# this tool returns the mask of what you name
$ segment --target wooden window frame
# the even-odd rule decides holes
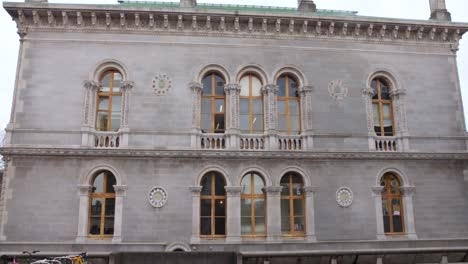
[[[112,75],[109,81],[109,90],[108,92],[104,92],[99,89],[98,90],[98,97],[96,103],[96,125],[95,123],[96,130],[100,131],[104,131],[111,132],[112,114],[112,101],[113,97],[121,97],[123,100],[123,94],[121,88],[119,88],[119,92],[115,92],[113,91],[114,87],[114,81],[115,77],[114,77],[116,73],[120,74],[123,78],[123,76],[119,71],[112,69],[113,70],[108,70],[103,73],[100,78],[100,82],[101,84],[103,80],[108,74],[112,74]],[[100,130],[99,121],[99,117],[98,115],[100,112],[107,113],[108,117],[108,119],[107,126],[105,130]],[[104,97],[108,97],[108,109],[106,110],[100,110],[99,105],[100,107],[100,99]],[[123,116],[121,116],[122,120]],[[120,128],[120,123],[119,126]]]
[[[405,229],[405,216],[403,200],[401,189],[398,194],[392,194],[390,185],[389,181],[390,176],[396,177],[394,178],[398,180],[399,188],[401,188],[401,180],[395,175],[391,173],[387,173],[381,178],[385,183],[384,189],[382,193],[382,206],[384,200],[386,203],[389,219],[390,232],[385,232],[385,226],[384,231],[385,235],[393,235],[397,236],[406,234]],[[392,207],[392,203],[393,199],[399,199],[400,203],[400,216],[401,218],[402,232],[394,232],[393,214],[393,210],[388,210],[388,209]],[[385,217],[385,215],[382,216]]]
[[[219,76],[224,82],[225,85],[226,81],[222,75],[217,72],[210,72],[204,76],[202,80],[211,75],[211,94],[208,95],[203,93],[204,87],[204,83],[202,83],[203,87],[201,99],[201,106],[204,99],[210,99],[211,103],[211,130],[205,133],[225,133],[226,129],[226,107],[227,109],[226,100],[226,96],[224,92],[222,96],[220,95],[216,95],[216,76]],[[216,129],[215,124],[216,124],[215,117],[220,114],[224,114],[224,129]],[[224,101],[224,105],[223,112],[217,112],[216,105],[216,100],[218,100],[221,99]],[[202,122],[203,124],[203,116],[200,120],[200,126],[203,130]]]
[[[286,195],[280,195],[280,199],[283,200],[289,200],[290,212],[289,218],[290,220],[290,230],[287,232],[282,232],[282,236],[287,237],[305,237],[307,228],[306,213],[305,196],[305,192],[302,191],[302,194],[299,196],[293,194],[293,179],[294,173],[289,173],[285,175],[281,178],[288,177],[289,179],[289,195],[285,196]],[[296,231],[294,227],[295,223],[294,222],[294,200],[301,200],[303,201],[302,206],[303,204],[304,220],[304,231]],[[304,187],[304,182],[302,178],[301,179],[302,183],[302,187]]]
[[[381,83],[384,82],[387,86],[390,92],[392,88],[388,85],[388,81],[384,79],[380,78],[375,78],[371,81],[376,81],[377,89],[377,94],[378,98],[376,99],[372,99],[372,104],[372,105],[377,104],[378,106],[378,110],[380,130],[380,136],[386,136],[385,134],[384,119],[385,119],[384,115],[383,106],[384,104],[388,104],[390,108],[390,117],[392,124],[392,135],[386,137],[390,137],[395,135],[395,126],[393,108],[393,102],[391,98],[389,99],[382,99],[381,92]],[[379,136],[375,130],[375,123],[374,125],[374,132],[378,136]],[[374,94],[372,97],[372,98],[376,95]],[[375,114],[374,111],[373,114]]]
[[[302,130],[301,118],[302,120],[301,111],[300,96],[290,97],[289,94],[289,80],[291,79],[298,85],[299,83],[296,78],[292,76],[289,74],[284,74],[280,76],[279,76],[277,80],[277,84],[279,79],[284,77],[285,79],[285,96],[279,96],[277,97],[277,101],[285,101],[285,108],[286,112],[285,114],[281,114],[277,111],[278,119],[279,121],[279,116],[286,116],[286,121],[287,131],[279,129],[277,129],[281,132],[286,132],[289,136],[291,133],[291,117],[289,103],[291,101],[297,101],[298,107],[298,111],[299,117],[298,115],[299,134]]]
[[[248,132],[252,134],[256,132],[260,133],[265,130],[264,129],[264,102],[263,97],[261,94],[258,96],[252,96],[252,79],[253,77],[257,78],[262,86],[263,84],[260,78],[255,74],[251,73],[246,73],[241,79],[248,77],[249,79],[249,86],[248,88],[249,92],[249,96],[240,96],[240,99],[245,99],[249,100],[249,130]],[[259,99],[261,99],[262,105],[262,111],[261,116],[262,114],[262,121],[261,119],[262,125],[262,129],[259,131],[254,131],[253,126],[253,120],[254,116],[253,109],[253,101]]]
[[[109,193],[107,189],[106,190],[108,177],[116,177],[109,172],[98,172],[94,177],[92,185],[94,189],[94,184],[97,177],[103,173],[103,187],[104,193],[97,193],[91,192],[89,196],[88,225],[88,238],[94,239],[105,240],[112,239],[114,235],[104,234],[104,228],[106,216],[106,203],[107,199],[116,199],[115,193]],[[101,206],[100,227],[100,235],[94,235],[90,234],[91,228],[91,214],[93,197],[104,200]],[[111,218],[114,218],[114,226],[115,224],[115,208],[116,204],[114,202],[114,216]]]
[[[250,223],[252,228],[251,230],[251,234],[241,234],[242,237],[247,238],[264,238],[266,237],[267,227],[267,205],[266,196],[264,192],[261,194],[255,194],[254,191],[255,186],[254,185],[254,179],[255,175],[259,176],[262,180],[263,182],[263,186],[265,186],[265,183],[263,177],[255,173],[252,172],[247,174],[243,177],[249,177],[250,175],[250,183],[251,187],[250,194],[244,194],[242,191],[241,196],[241,206],[242,204],[242,200],[251,200],[251,215],[250,217],[251,223]],[[264,215],[265,233],[260,235],[257,235],[255,231],[255,205],[254,203],[255,199],[263,199],[264,203]],[[242,218],[242,213],[241,215],[241,220]]]
[[[215,190],[216,184],[215,179],[218,178],[223,180],[224,186],[226,186],[226,182],[223,177],[216,173],[212,172],[205,175],[204,177],[211,175],[211,195],[200,195],[200,205],[202,204],[202,200],[211,200],[211,214],[210,218],[211,226],[211,235],[201,235],[201,222],[202,216],[201,214],[202,206],[200,206],[199,216],[200,218],[200,227],[199,225],[200,233],[200,238],[205,239],[221,239],[226,238],[227,228],[227,200],[226,192],[223,193],[226,195],[222,196],[216,195]],[[225,226],[224,235],[215,235],[215,222],[216,218],[224,218]],[[225,208],[224,217],[219,217],[215,216],[215,204],[216,200],[222,200],[225,204]]]

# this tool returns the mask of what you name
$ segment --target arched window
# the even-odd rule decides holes
[[[90,194],[89,217],[89,237],[101,239],[112,238],[114,231],[115,201],[115,191],[113,186],[116,185],[116,179],[110,172],[104,171],[97,174],[94,178],[92,185],[92,190]]]
[[[383,219],[384,225],[384,230],[385,234],[400,234],[405,232],[404,227],[404,215],[402,198],[401,185],[400,181],[397,176],[391,173],[386,173],[381,179],[380,185],[384,187],[382,194]]]
[[[109,70],[102,75],[100,81],[101,87],[99,88],[98,95],[96,118],[96,129],[100,131],[118,131],[120,127],[122,115],[122,93],[121,89],[122,75],[117,71],[113,70]]]
[[[241,195],[241,232],[242,236],[253,237],[265,236],[266,232],[265,221],[265,214],[266,210],[265,203],[265,193],[263,192],[264,182],[261,176],[255,173],[248,173],[243,178],[241,184],[243,188]]]
[[[372,102],[374,123],[374,129],[377,136],[393,136],[394,134],[393,110],[392,101],[390,94],[390,87],[387,81],[381,78],[376,78],[372,80],[371,85],[373,92]]]
[[[277,101],[278,113],[278,130],[282,132],[286,132],[289,134],[299,134],[301,130],[300,118],[300,101],[298,91],[298,84],[297,79],[292,76],[288,74],[285,74],[280,76],[277,80],[277,84],[279,88],[278,93]]]
[[[215,172],[210,172],[203,177],[201,181],[202,189],[200,199],[201,199],[200,224],[201,224],[200,231],[201,237],[210,238],[225,237],[226,232],[226,202],[225,181],[222,176]]]
[[[202,95],[201,116],[201,126],[202,132],[207,133],[224,133],[225,129],[225,119],[226,101],[225,94],[224,90],[225,82],[224,78],[219,74],[214,72],[208,74],[204,77],[202,81],[203,85]]]
[[[240,95],[240,130],[244,133],[263,133],[263,102],[261,92],[262,83],[256,75],[252,74],[246,74],[240,81],[241,88]]]
[[[282,177],[280,184],[283,187],[281,193],[281,228],[283,235],[292,236],[305,236],[305,206],[303,188],[304,184],[301,176],[295,173],[288,173]]]

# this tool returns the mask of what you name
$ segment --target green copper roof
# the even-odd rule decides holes
[[[207,4],[201,3],[196,5],[196,9],[201,10],[214,10],[237,11],[267,12],[280,13],[300,13],[297,8],[265,6],[245,5],[216,4]],[[179,8],[179,2],[167,2],[145,1],[119,1],[120,5],[125,6],[141,6],[145,7],[166,8]],[[354,16],[358,13],[355,11],[325,10],[319,9],[316,13],[317,15],[348,16]]]

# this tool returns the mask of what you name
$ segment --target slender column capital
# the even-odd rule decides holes
[[[194,82],[193,82],[189,83],[189,85],[190,89],[196,93],[201,93],[203,89],[203,85],[200,83]]]
[[[313,90],[314,92],[314,87],[312,86],[304,86],[299,89],[299,94],[301,97],[312,94]]]
[[[404,89],[395,89],[390,91],[390,95],[391,97],[396,99],[400,96],[402,96],[406,94],[406,90]]]
[[[302,188],[303,192],[307,195],[312,195],[317,192],[318,188],[319,187],[313,186],[306,186]]]
[[[268,85],[263,86],[261,91],[262,91],[263,94],[277,94],[279,89],[279,86],[275,84],[266,84]]]
[[[382,193],[384,189],[384,186],[375,186],[371,188],[372,190],[373,196],[381,196]]]
[[[409,186],[405,187],[401,187],[400,189],[402,190],[403,194],[403,196],[413,196],[415,191],[415,187],[413,186]]]
[[[78,185],[79,195],[82,196],[88,196],[89,194],[92,190],[93,186],[89,185]]]
[[[85,81],[84,82],[84,87],[89,90],[94,91],[95,91],[101,87],[101,84],[98,82],[96,82],[91,80],[87,80]]]
[[[24,41],[25,36],[27,35],[28,31],[27,27],[19,27],[17,33],[18,34],[20,38],[20,42]]]
[[[368,87],[361,90],[363,96],[365,96],[369,97],[373,96],[374,92],[372,88]]]
[[[121,86],[121,89],[125,91],[126,90],[131,90],[134,86],[135,88],[135,83],[131,81],[124,81]]]
[[[188,187],[188,188],[192,194],[192,196],[200,196],[201,190],[202,190],[202,186],[192,186]]]
[[[226,84],[224,88],[224,91],[228,94],[232,93],[236,93],[240,92],[241,86],[238,84]]]
[[[226,189],[227,196],[234,197],[240,196],[241,191],[242,193],[243,186],[225,186],[225,191]]]
[[[264,189],[263,190],[270,196],[279,196],[281,191],[284,188],[281,186],[266,186],[262,188]]]
[[[122,185],[113,185],[115,192],[117,197],[124,197],[126,193],[127,187],[128,186]]]

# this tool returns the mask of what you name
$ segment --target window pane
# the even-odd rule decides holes
[[[246,132],[250,132],[250,116],[248,115],[240,115],[239,118],[240,124],[240,128],[241,130]]]
[[[211,200],[209,199],[201,199],[201,212],[200,210],[201,216],[205,216],[210,217],[211,215],[211,208],[212,208],[211,204]]]
[[[243,185],[242,193],[245,194],[250,194],[251,192],[251,176],[252,175],[248,174],[246,175],[245,175],[242,181],[242,187]]]
[[[114,74],[114,80],[113,87],[112,91],[115,92],[113,93],[120,92],[120,88],[122,80],[122,75],[120,73],[116,72]]]
[[[215,218],[215,235],[225,235],[225,218],[223,217],[221,218]]]
[[[265,200],[263,199],[255,199],[254,202],[255,216],[257,217],[261,217],[265,216]]]
[[[294,217],[294,227],[295,231],[303,232],[305,229],[304,221],[304,217]]]
[[[224,86],[225,82],[224,81],[220,76],[216,75],[215,79],[216,81],[215,94],[219,96],[220,95],[224,95]]]
[[[294,199],[293,202],[294,211],[293,212],[294,216],[304,216],[304,201],[301,199]]]
[[[249,99],[240,99],[240,113],[243,114],[249,114],[250,112],[250,108],[249,103],[250,105]]]
[[[202,114],[201,116],[202,122],[201,126],[202,125],[201,129],[206,133],[207,132],[211,132],[212,116],[211,114]]]
[[[374,126],[380,127],[380,122],[379,105],[376,103],[375,103],[371,106],[373,106],[373,114]]]
[[[288,78],[289,87],[288,88],[288,93],[289,97],[297,97],[298,95],[298,89],[297,84],[292,78]]]
[[[263,190],[264,184],[263,179],[258,175],[254,174],[254,193],[257,194],[263,194]]]
[[[290,127],[291,133],[299,133],[300,131],[299,116],[297,115],[294,115],[290,116]]]
[[[281,195],[284,196],[288,196],[290,194],[289,185],[290,187],[289,183],[283,183],[283,182],[279,185],[283,187],[281,191]]]
[[[122,101],[122,97],[120,96],[113,96],[112,99],[112,111],[115,112],[120,112],[121,110]]]
[[[202,80],[203,84],[203,89],[202,93],[206,95],[212,95],[212,74],[208,75]]]
[[[286,231],[290,231],[290,203],[289,199],[281,199],[281,229],[283,232]]]
[[[92,235],[100,235],[100,231],[101,219],[100,217],[91,217],[90,220],[90,225],[89,234]]]
[[[265,218],[263,217],[255,217],[255,234],[257,235],[261,235],[266,233],[265,222]]]
[[[224,132],[225,127],[224,118],[224,114],[216,114],[215,117],[215,132]]]
[[[252,77],[252,96],[261,96],[261,90],[262,84],[261,82],[257,77],[253,76]]]
[[[201,109],[201,113],[206,113],[211,114],[212,112],[212,100],[208,98],[203,98],[202,101]]]
[[[99,109],[97,110],[108,110],[109,101],[109,97],[105,97],[101,96],[99,98]]]
[[[391,117],[390,105],[388,104],[384,104],[382,105],[383,109],[383,113],[384,117]]]
[[[90,213],[91,211],[91,217],[101,217],[102,208],[103,202],[103,198],[92,198],[91,208]]]
[[[100,131],[107,131],[108,121],[108,113],[106,112],[98,112],[97,129]]]
[[[106,185],[106,192],[109,193],[115,193],[114,186],[115,184],[116,186],[116,182],[115,177],[111,176],[113,175],[108,174],[107,177],[106,182],[107,180]]]
[[[222,176],[217,175],[215,179],[215,195],[220,196],[224,196],[225,194],[225,188],[224,178],[223,180]]]
[[[253,99],[253,114],[262,114],[263,112],[263,103],[262,99]]]
[[[201,235],[211,235],[211,218],[207,217],[201,217],[200,230]]]
[[[299,106],[298,101],[294,100],[289,100],[289,107],[290,115],[299,115]]]
[[[224,113],[225,109],[225,103],[224,99],[216,99],[215,102],[216,112],[220,113]]]
[[[115,198],[106,198],[105,211],[105,216],[108,217],[113,217],[115,214]]]
[[[278,88],[279,88],[278,92],[278,96],[282,97],[286,96],[286,78],[284,77],[280,77],[277,81]]]
[[[212,175],[207,175],[202,178],[201,183],[202,188],[201,195],[211,195],[212,191]]]
[[[393,225],[394,229],[393,232],[400,233],[398,232],[403,232],[403,228],[402,217],[400,216],[395,216],[394,214],[393,219]]]
[[[292,174],[292,183],[296,183],[303,184],[302,177],[297,174],[293,173]]]
[[[93,184],[93,192],[96,193],[103,193],[104,191],[104,173],[99,173],[95,178]]]
[[[253,130],[259,132],[263,131],[263,115],[254,115],[253,118],[252,123],[253,121]]]
[[[112,235],[114,232],[114,217],[106,217],[104,221],[104,235]]]
[[[249,217],[241,217],[241,231],[242,235],[250,235],[252,233],[251,218]]]
[[[390,91],[388,86],[385,82],[381,81],[381,99],[386,100],[390,99]]]
[[[279,115],[280,114],[285,114],[286,112],[286,102],[284,101],[277,101],[277,106]]]
[[[100,92],[109,92],[110,90],[110,81],[112,76],[112,72],[109,72],[102,78],[101,83]]]
[[[249,77],[248,75],[244,77],[243,77],[240,82],[241,88],[240,96],[249,96]]]
[[[389,218],[390,220],[389,216],[385,216],[383,217],[384,223],[384,232],[387,233],[391,232],[390,227],[390,222]]]
[[[226,215],[225,208],[226,210],[225,204],[225,200],[223,199],[216,199],[215,202],[215,216],[226,216]]]
[[[252,216],[251,207],[251,199],[241,199],[241,216],[244,217],[250,217]]]
[[[286,116],[282,115],[279,115],[278,118],[278,129],[281,131],[288,131],[287,125],[287,121]]]
[[[373,91],[373,95],[372,99],[378,99],[378,93],[377,82],[376,80],[372,80],[371,85]]]
[[[111,118],[110,131],[118,131],[120,128],[121,118],[121,114],[120,112],[116,113],[113,112]]]
[[[395,216],[400,216],[402,212],[401,211],[402,209],[400,203],[400,199],[392,199],[392,214]]]

